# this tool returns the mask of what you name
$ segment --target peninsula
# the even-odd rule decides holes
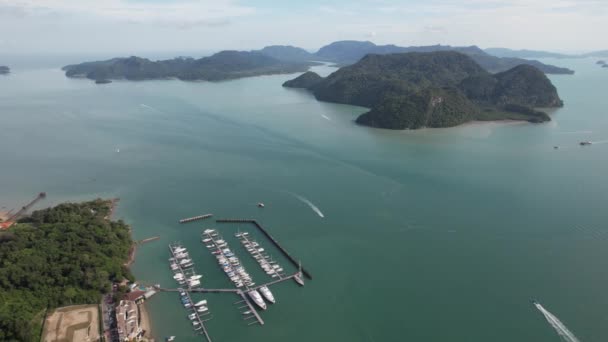
[[[7,66],[0,66],[0,75],[9,74],[10,72],[10,68]]]
[[[113,201],[99,199],[94,201],[79,203],[65,203],[52,208],[36,211],[29,216],[21,219],[7,231],[0,232],[0,341],[39,341],[42,321],[47,310],[67,305],[84,304],[96,304],[100,302],[102,295],[111,291],[113,282],[120,282],[125,279],[134,280],[125,265],[132,243],[129,227],[122,221],[113,221],[109,220]]]
[[[96,81],[96,83],[102,84],[114,79],[141,80],[166,79],[176,78],[182,80],[191,80],[218,81],[263,75],[303,72],[316,63],[301,61],[290,61],[280,60],[259,52],[231,51],[222,51],[211,56],[198,59],[181,57],[169,60],[152,61],[148,59],[134,56],[126,58],[116,58],[104,61],[88,62],[62,67],[67,77],[85,77]]]
[[[357,123],[368,126],[391,129],[415,129],[425,127],[449,127],[476,120],[523,120],[537,123],[551,120],[547,114],[533,109],[540,107],[561,107],[563,104],[555,88],[543,72],[531,65],[520,65],[501,73],[492,74],[485,70],[469,56],[455,51],[441,51],[425,53],[405,53],[381,55],[368,55],[355,64],[342,68],[325,78],[310,72],[305,73],[295,79],[284,83],[284,87],[304,88],[312,91],[317,100],[356,105],[371,108],[369,112],[363,114],[357,119]]]

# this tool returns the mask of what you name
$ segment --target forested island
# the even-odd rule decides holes
[[[9,74],[10,72],[10,68],[7,66],[0,66],[0,74]]]
[[[263,75],[301,72],[307,70],[310,66],[318,64],[313,62],[280,60],[259,52],[229,51],[222,51],[211,56],[198,59],[183,57],[168,60],[152,61],[148,59],[134,56],[126,58],[116,58],[104,61],[88,62],[62,67],[67,77],[85,77],[102,84],[114,79],[141,80],[164,79],[176,78],[182,80],[192,80],[217,81]]]
[[[556,89],[543,72],[531,65],[520,65],[501,73],[491,74],[467,55],[452,50],[426,53],[406,53],[379,55],[368,55],[355,64],[342,68],[325,78],[311,72],[307,72],[295,79],[284,83],[285,87],[305,88],[313,92],[316,98],[323,101],[357,105],[372,108],[369,112],[362,114],[356,121],[360,124],[375,127],[393,129],[415,129],[425,127],[449,127],[476,120],[524,120],[532,122],[550,121],[550,117],[546,113],[533,109],[540,107],[560,107],[564,104],[559,97]]]
[[[125,279],[134,280],[131,274],[125,266],[132,243],[129,227],[122,221],[113,221],[109,219],[113,205],[112,201],[99,199],[91,202],[61,204],[53,208],[36,211],[28,217],[22,219],[8,231],[0,232],[0,341],[39,341],[42,321],[46,310],[66,305],[93,303],[99,303],[103,294],[111,291],[111,282]]]

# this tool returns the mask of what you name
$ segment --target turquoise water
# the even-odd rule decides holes
[[[189,249],[207,287],[227,287],[228,282],[198,238],[204,227],[218,227],[259,283],[266,278],[237,244],[231,233],[250,227],[206,222],[179,226],[176,219],[211,212],[217,217],[249,217],[258,219],[315,277],[302,288],[290,282],[272,287],[278,302],[262,313],[266,326],[246,326],[231,295],[207,295],[214,318],[207,324],[214,341],[559,341],[558,335],[528,300],[535,297],[582,341],[608,340],[607,308],[608,212],[605,208],[608,191],[608,120],[605,87],[608,71],[597,67],[592,59],[551,61],[577,70],[576,76],[551,76],[566,104],[548,124],[469,124],[457,128],[398,132],[364,128],[352,123],[363,108],[318,102],[306,92],[282,88],[280,84],[296,75],[268,76],[216,83],[168,81],[118,82],[99,87],[86,80],[66,79],[58,68],[15,67],[13,75],[0,78],[1,144],[0,206],[19,207],[41,190],[50,194],[45,204],[118,195],[121,200],[117,216],[132,224],[136,240],[160,234],[161,239],[140,248],[133,271],[141,281],[174,287],[168,262],[168,243],[181,240]],[[198,341],[175,294],[160,294],[148,302],[156,336],[176,335],[179,341]],[[322,211],[324,219],[292,194],[306,197]],[[598,142],[588,147],[577,146],[582,139]],[[262,211],[255,206],[260,200],[267,205]],[[319,67],[321,73],[331,72],[331,68]]]

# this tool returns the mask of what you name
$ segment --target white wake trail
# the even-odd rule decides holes
[[[291,195],[295,197],[302,202],[308,205],[314,212],[318,214],[319,217],[324,218],[324,215],[319,208],[310,201],[307,199],[299,195],[294,193],[290,193]]]
[[[567,342],[580,342],[578,338],[570,331],[568,329],[559,319],[547,310],[539,303],[533,303],[536,307],[544,316],[547,321],[562,338]]]
[[[329,121],[331,121],[331,117],[330,119],[329,117],[325,115],[321,115],[323,118]]]
[[[156,111],[156,109],[152,107],[145,104],[140,104],[141,107]]]

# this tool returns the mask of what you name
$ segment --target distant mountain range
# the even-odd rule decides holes
[[[493,74],[481,67],[473,57],[456,51],[437,51],[394,54],[369,54],[353,65],[344,67],[324,78],[312,72],[305,73],[295,79],[284,83],[284,87],[304,88],[312,91],[317,99],[324,101],[364,106],[372,109],[357,119],[357,123],[368,126],[392,129],[415,129],[423,127],[450,127],[474,120],[524,120],[532,122],[550,121],[550,117],[546,113],[533,109],[539,107],[559,107],[563,105],[556,89],[544,73],[534,66],[522,64],[501,73]]]
[[[268,54],[273,57],[282,60],[290,61],[315,60],[331,62],[335,63],[341,66],[353,64],[368,54],[378,54],[382,55],[396,53],[419,52],[454,51],[468,55],[486,70],[493,73],[505,71],[522,64],[526,64],[534,66],[546,73],[551,74],[574,74],[572,70],[545,64],[538,61],[512,57],[499,57],[491,55],[476,46],[460,47],[445,46],[441,45],[401,47],[394,45],[377,45],[368,41],[338,41],[322,47],[315,53],[311,53],[300,48],[289,46],[274,46],[265,48],[256,52]]]
[[[598,51],[591,52],[582,54],[564,54],[544,51],[536,50],[516,50],[505,48],[488,48],[483,50],[490,55],[499,57],[522,58],[575,58],[598,57],[608,57],[608,50]]]

